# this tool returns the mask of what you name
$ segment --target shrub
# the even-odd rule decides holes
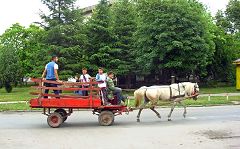
[[[7,92],[8,93],[12,92],[12,87],[10,83],[5,83],[5,89]]]

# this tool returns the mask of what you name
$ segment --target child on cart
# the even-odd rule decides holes
[[[101,98],[104,106],[105,105],[112,105],[108,102],[107,93],[106,86],[107,88],[106,81],[107,77],[105,73],[103,73],[103,68],[100,67],[98,70],[98,74],[96,76],[96,81],[99,82],[98,87],[101,89],[100,93],[101,91]]]
[[[87,68],[82,68],[82,75],[80,77],[80,81],[84,83],[90,82],[91,77],[87,72]],[[88,90],[83,90],[82,93],[83,96],[88,96]],[[89,86],[89,84],[83,84],[84,89],[85,88],[88,88]]]
[[[122,89],[118,87],[115,87],[113,80],[114,76],[114,74],[111,70],[109,73],[108,71],[107,84],[107,89],[113,93],[113,95],[116,95],[117,97],[117,104],[120,105],[122,100],[124,103],[125,101],[128,97],[127,96],[123,96],[122,93]]]

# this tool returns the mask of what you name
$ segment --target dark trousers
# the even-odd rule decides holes
[[[48,83],[44,83],[44,86],[49,87],[57,87],[57,84]],[[59,90],[53,90],[55,95],[59,95]],[[49,89],[45,89],[45,94],[48,94],[49,93]],[[56,79],[52,79],[49,81],[56,81]],[[44,98],[48,98],[48,96],[44,96]],[[59,98],[58,96],[57,98]]]
[[[82,93],[83,96],[88,96],[88,90],[83,90]],[[88,88],[88,86],[83,86],[84,88]]]
[[[126,102],[125,101],[125,100],[122,94],[122,89],[117,87],[115,87],[113,93],[113,94],[117,96],[118,102],[119,105],[121,102],[122,101]]]
[[[101,95],[101,99],[103,103],[104,104],[108,103],[107,92],[106,88],[101,88],[101,92],[100,90]]]

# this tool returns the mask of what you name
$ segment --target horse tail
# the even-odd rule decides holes
[[[135,107],[139,107],[141,103],[141,101],[143,98],[141,93],[139,89],[135,91],[134,91],[135,105]]]

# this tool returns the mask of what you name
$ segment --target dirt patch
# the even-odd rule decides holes
[[[230,101],[235,105],[240,105],[240,101]]]
[[[210,139],[220,139],[231,138],[234,137],[230,135],[232,135],[232,132],[229,132],[225,130],[209,130],[202,132],[202,134]]]

